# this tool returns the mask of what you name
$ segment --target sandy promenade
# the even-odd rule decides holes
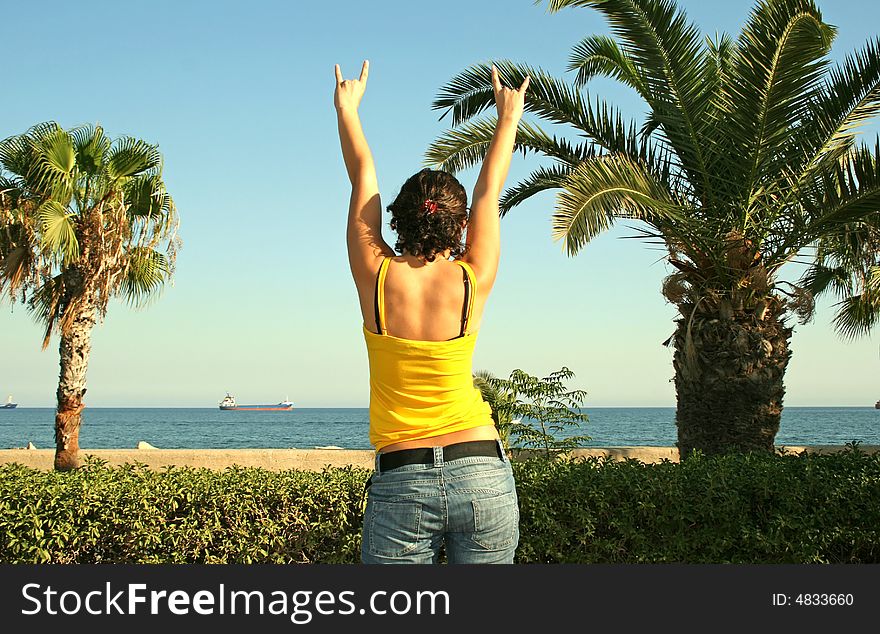
[[[172,465],[199,468],[222,469],[234,464],[244,467],[259,467],[275,471],[292,469],[321,471],[326,466],[337,467],[352,465],[367,468],[373,467],[373,452],[369,450],[325,449],[166,449],[144,448],[140,449],[83,449],[80,456],[92,455],[114,465],[139,462],[156,469]],[[679,459],[676,447],[610,447],[604,448],[579,449],[572,452],[578,456],[610,456],[616,459],[634,458],[646,463],[660,462],[665,458],[676,463]],[[54,455],[54,449],[0,449],[0,463],[18,463],[32,468],[52,469]],[[786,446],[785,451],[792,453],[798,453],[805,450],[817,453],[827,453],[843,450],[841,446]],[[880,452],[880,446],[862,446],[862,450],[868,453]],[[523,452],[515,457],[525,457]]]

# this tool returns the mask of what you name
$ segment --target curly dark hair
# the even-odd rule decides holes
[[[465,189],[453,175],[444,171],[424,169],[409,178],[404,184],[396,198],[387,208],[391,215],[390,227],[399,234],[395,247],[398,252],[424,257],[428,262],[433,262],[437,254],[449,249],[452,256],[457,258],[464,254],[468,248],[461,242],[468,216],[467,197]]]

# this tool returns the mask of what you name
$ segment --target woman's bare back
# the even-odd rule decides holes
[[[399,338],[423,341],[443,341],[458,337],[461,333],[462,321],[465,298],[465,285],[463,268],[455,262],[438,257],[434,262],[427,263],[418,258],[406,255],[392,258],[384,281],[385,325],[388,335]],[[376,284],[374,275],[373,282],[358,289],[364,323],[367,329],[375,333],[379,331],[375,316],[375,304]],[[468,329],[471,334],[477,331],[486,297],[485,289],[481,289],[478,284]]]

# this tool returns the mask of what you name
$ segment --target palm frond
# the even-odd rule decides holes
[[[29,180],[37,165],[38,146],[46,138],[57,134],[60,128],[55,122],[45,122],[31,127],[25,133],[6,138],[0,144],[0,165],[7,170],[21,179],[25,184],[30,185]]]
[[[23,134],[6,138],[0,142],[0,164],[6,170],[19,177],[23,177],[29,172],[32,163],[33,147],[27,135]]]
[[[864,146],[854,149],[840,160],[833,168],[826,171],[820,180],[821,186],[811,197],[804,200],[808,211],[807,220],[800,234],[806,239],[819,237],[827,233],[839,230],[840,225],[861,221],[872,216],[876,218],[880,211],[880,140],[873,151]]]
[[[485,157],[494,134],[497,123],[496,117],[488,117],[480,120],[468,122],[443,134],[430,145],[426,153],[426,162],[447,171],[456,172],[479,164]],[[589,155],[589,147],[587,143],[576,147],[565,139],[548,134],[538,126],[520,120],[517,130],[514,147],[515,151],[540,153],[564,162],[574,164]]]
[[[2,196],[0,196],[0,295],[8,293],[9,298],[14,301],[15,297],[26,285],[34,283],[37,276],[37,256],[38,246],[32,231],[24,224],[21,210],[12,211],[2,205]]]
[[[717,107],[719,97],[723,99],[727,95],[723,87],[731,72],[735,56],[736,45],[729,33],[716,33],[715,37],[706,36],[704,41],[706,53],[703,59],[705,66],[704,78],[711,84],[711,97]],[[717,108],[710,108],[710,112],[717,115]]]
[[[647,103],[650,99],[645,83],[638,69],[631,60],[612,38],[602,35],[591,35],[586,37],[574,47],[570,56],[567,71],[577,71],[575,86],[581,88],[595,76],[602,76],[615,79],[633,88]]]
[[[0,210],[10,210],[17,207],[22,196],[23,190],[23,184],[19,176],[4,176],[0,173]]]
[[[572,125],[582,130],[583,121],[582,114],[586,107],[578,91],[540,68],[507,60],[499,60],[494,62],[503,84],[512,87],[519,87],[527,75],[531,78],[524,109],[555,123]],[[440,118],[452,115],[452,126],[457,126],[479,114],[494,104],[494,93],[491,82],[491,63],[486,62],[474,65],[455,76],[444,85],[432,105],[432,109],[444,111]]]
[[[552,222],[554,239],[563,240],[565,248],[570,255],[574,255],[594,237],[612,226],[616,219],[639,219],[652,224],[680,222],[679,207],[674,200],[671,192],[640,164],[623,155],[604,155],[579,164],[566,179],[557,199],[557,205]]]
[[[803,119],[810,96],[818,87],[828,62],[827,57],[836,30],[827,25],[812,0],[761,0],[754,9],[738,40],[728,81],[725,86],[732,109],[724,114],[723,122],[731,141],[731,149],[738,157],[747,156],[747,161],[731,161],[731,165],[738,165],[745,210],[750,208],[759,188],[763,187],[768,177],[774,177],[789,161],[788,153],[781,150],[789,144],[793,128]]]
[[[65,306],[63,299],[66,293],[63,273],[45,280],[42,285],[35,290],[28,303],[28,307],[37,322],[44,326],[44,333],[42,345],[44,350],[48,345],[53,331],[62,320]]]
[[[143,172],[160,167],[161,163],[161,156],[157,146],[149,144],[144,141],[130,137],[122,137],[114,142],[108,156],[107,163],[107,171],[109,178],[115,181],[121,178],[134,176]]]
[[[157,250],[141,247],[130,249],[128,263],[124,272],[121,288],[121,296],[132,305],[141,306],[149,299],[157,294],[172,273],[169,262],[165,255]]]
[[[156,174],[140,174],[127,182],[124,188],[125,201],[128,205],[128,213],[133,216],[140,217],[152,217],[169,213],[172,203],[171,199],[160,176]]]
[[[507,85],[519,86],[528,74],[531,78],[524,110],[555,124],[569,125],[609,151],[619,151],[627,142],[629,136],[618,131],[634,128],[634,124],[624,124],[622,116],[618,110],[605,103],[597,103],[595,109],[591,106],[589,98],[582,96],[578,90],[538,68],[506,61],[495,62],[500,75]],[[445,85],[433,105],[434,109],[447,109],[442,117],[451,112],[453,116],[452,127],[458,126],[494,104],[494,94],[491,84],[491,64],[479,64],[465,70]]]
[[[795,182],[795,175],[790,175],[790,192],[779,192],[771,218],[772,223],[765,238],[765,260],[769,266],[778,267],[818,240],[833,243],[841,233],[847,231],[845,225],[864,223],[872,220],[876,223],[880,206],[880,137],[873,151],[864,145],[852,149],[833,165],[823,164],[821,170],[817,165],[812,171],[811,182],[801,185]],[[767,206],[774,205],[773,197],[768,197]]]
[[[874,327],[880,320],[880,288],[876,288],[871,291],[849,297],[834,305],[837,310],[833,322],[835,330],[841,337],[847,340],[853,340],[869,334]]]
[[[78,259],[80,251],[73,220],[75,215],[57,201],[52,199],[44,202],[37,210],[37,219],[40,227],[41,247],[51,254],[69,263]]]
[[[593,144],[609,152],[623,152],[651,164],[658,162],[659,152],[650,139],[638,136],[635,124],[626,122],[619,110],[605,102],[597,100],[594,105],[576,90],[540,71],[527,67],[501,64],[517,86],[527,73],[532,77],[525,109],[555,124],[568,124],[574,127]],[[464,124],[459,123],[433,143],[426,154],[426,163],[455,171],[477,165],[484,157],[493,133],[495,117]],[[517,140],[518,150],[539,152],[568,163],[592,157],[596,153],[587,144],[574,147],[562,137],[551,136],[525,122],[521,122]],[[441,100],[456,113],[456,120],[473,116],[471,112],[463,113],[457,109],[469,107],[467,99],[461,102],[446,101]],[[470,75],[475,85],[484,83],[475,72],[474,67],[461,75]],[[490,103],[494,96],[490,87],[483,96]],[[478,71],[488,77],[492,71],[488,65]]]
[[[725,87],[732,69],[735,47],[732,37],[727,33],[722,33],[714,39],[706,36],[705,43],[708,54],[705,58],[706,70],[705,74],[706,80],[710,85],[713,103],[708,110],[712,116],[717,117],[723,112],[729,112],[733,107],[730,100],[731,96]],[[716,121],[716,125],[720,122]]]
[[[452,77],[447,83],[442,86],[438,95],[432,104],[432,110],[443,110],[439,120],[443,119],[448,115],[452,115],[451,126],[456,126],[478,115],[494,104],[494,94],[491,82],[491,66],[487,64],[477,64]],[[504,70],[515,64],[508,60],[500,60],[495,62],[501,76]]]
[[[549,0],[549,11],[555,12],[567,7],[587,7],[595,9],[606,17],[614,34],[623,42],[622,51],[641,73],[656,126],[661,128],[677,156],[682,168],[689,176],[696,194],[710,207],[714,200],[712,176],[707,155],[711,150],[711,118],[707,115],[713,96],[711,85],[707,80],[705,59],[708,55],[698,30],[672,0]]]
[[[722,133],[724,113],[732,109],[729,93],[725,87],[730,75],[733,61],[734,41],[728,33],[722,33],[713,39],[707,36],[705,42],[707,53],[704,59],[704,79],[710,102],[706,109],[705,119],[710,122],[710,127],[702,131],[703,136],[711,140],[705,144],[705,162],[708,169],[716,202],[723,206],[735,198],[739,190],[739,184],[731,180],[729,165],[730,153],[727,149],[729,143]],[[661,123],[650,113],[646,125],[646,130]]]
[[[521,85],[527,75],[531,78],[524,110],[538,115],[554,123],[571,125],[586,132],[583,114],[586,109],[586,104],[577,90],[539,68],[506,60],[494,62],[503,84],[515,87]],[[453,126],[457,126],[494,105],[494,93],[491,83],[491,63],[481,63],[473,66],[454,77],[441,88],[439,95],[432,105],[435,110],[445,109],[440,119],[451,113]]]
[[[852,284],[849,271],[842,266],[832,267],[817,263],[813,263],[797,284],[815,296],[822,294],[828,291],[840,296],[852,293]]]
[[[563,187],[566,180],[574,168],[570,165],[564,164],[558,164],[553,166],[540,168],[531,173],[527,178],[506,190],[499,201],[500,214],[504,216],[513,208],[538,193],[550,189],[558,189]]]
[[[24,284],[33,269],[33,252],[25,245],[18,245],[4,253],[0,259],[0,294],[8,293],[10,299],[14,298]]]
[[[880,318],[880,210],[857,222],[840,226],[835,230],[825,232],[816,243],[815,257],[799,283],[814,296],[830,293],[839,299],[834,322],[838,334],[845,338],[852,339],[868,333]]]
[[[86,125],[70,130],[69,134],[73,141],[76,152],[77,167],[88,176],[96,176],[103,173],[111,147],[111,141],[105,135],[101,126]]]
[[[35,150],[34,157],[28,177],[32,186],[46,194],[50,194],[63,205],[67,204],[73,192],[74,173],[76,166],[76,153],[71,138],[64,130],[58,129],[34,140]]]
[[[707,62],[710,64],[709,75],[718,76],[723,75],[728,73],[731,67],[735,45],[731,36],[726,32],[719,35],[714,39],[707,36],[706,41],[706,45],[707,49],[710,54],[707,58]]]
[[[798,180],[801,184],[814,179],[814,171],[823,169],[827,164],[836,162],[852,147],[859,127],[880,113],[880,38],[869,41],[863,49],[846,57],[842,64],[833,69],[816,96],[809,104],[804,123],[796,130],[800,144],[804,151],[797,164],[801,173]]]

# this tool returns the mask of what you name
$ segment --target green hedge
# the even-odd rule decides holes
[[[593,458],[577,462],[534,460],[514,464],[521,509],[519,563],[580,563],[880,563],[880,454],[867,455],[855,448],[833,455],[806,454],[781,456],[735,455],[654,464]],[[182,468],[153,471],[140,464],[113,468],[92,459],[84,469],[69,473],[44,472],[13,464],[0,466],[0,563],[56,562],[201,563],[289,563],[293,562],[352,563],[359,560],[363,484],[370,472],[359,468],[329,468],[320,473],[232,467],[222,471]]]
[[[108,468],[102,461],[90,460],[83,469],[67,473],[46,472],[15,465],[0,466],[0,562],[98,563],[103,562],[151,563],[220,563],[353,562],[359,557],[360,499],[368,472],[363,469],[329,469],[321,473],[298,471],[271,472],[264,469],[232,467],[222,471],[176,467],[154,472],[142,464]]]
[[[880,563],[880,454],[867,455],[857,449],[830,455],[805,454],[781,456],[737,455],[691,458],[682,463],[645,464],[634,460],[619,462],[594,459],[578,465],[534,461],[518,471],[518,489],[521,493],[521,529],[525,535],[517,554],[520,562],[618,563]]]

